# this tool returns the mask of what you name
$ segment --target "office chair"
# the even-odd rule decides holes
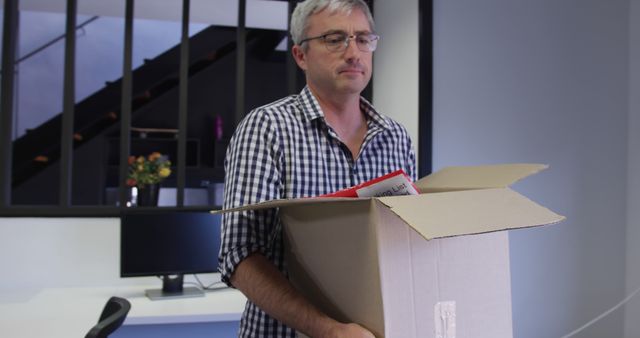
[[[100,316],[98,323],[92,327],[85,337],[86,338],[107,338],[109,334],[110,334],[117,330],[123,323],[131,307],[131,305],[129,301],[123,298],[115,297],[111,297],[107,302]]]

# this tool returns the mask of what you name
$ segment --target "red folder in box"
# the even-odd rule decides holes
[[[415,195],[419,194],[418,190],[411,180],[402,169],[400,169],[385,175],[358,185],[329,194],[321,195],[321,197],[377,197],[401,195]]]

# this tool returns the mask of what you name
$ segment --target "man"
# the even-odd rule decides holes
[[[378,36],[374,34],[370,10],[362,0],[307,0],[297,5],[292,17],[291,34],[294,44],[292,52],[298,65],[305,73],[307,85],[299,95],[293,95],[254,110],[240,123],[231,141],[225,162],[225,209],[272,199],[307,197],[333,192],[383,175],[401,168],[415,180],[415,156],[406,130],[396,122],[378,113],[360,94],[371,78],[372,54],[377,45]],[[296,291],[288,281],[284,255],[282,227],[277,209],[230,213],[223,216],[223,240],[220,258],[222,280],[242,291],[249,299],[241,321],[239,337],[295,337],[296,330],[312,337],[374,337],[371,333],[359,325],[339,323],[317,309]]]

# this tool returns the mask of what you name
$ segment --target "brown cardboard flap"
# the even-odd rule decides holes
[[[534,174],[549,167],[543,164],[500,164],[498,165],[470,166],[448,167],[421,179],[415,182],[421,193],[466,190],[490,188],[502,188],[507,187],[521,179]]]
[[[498,188],[450,192],[433,193],[414,196],[398,196],[379,198],[378,200],[389,208],[427,240],[437,238],[483,233],[517,228],[537,226],[561,222],[565,217],[539,205],[518,193],[508,188]]]

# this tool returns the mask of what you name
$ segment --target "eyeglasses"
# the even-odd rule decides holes
[[[361,52],[372,52],[376,50],[377,44],[380,37],[378,35],[370,33],[362,33],[354,35],[349,35],[342,32],[337,32],[335,33],[330,33],[319,36],[307,38],[300,41],[299,45],[311,40],[318,39],[322,39],[327,49],[332,52],[340,52],[346,50],[351,39],[355,40],[356,45]]]

